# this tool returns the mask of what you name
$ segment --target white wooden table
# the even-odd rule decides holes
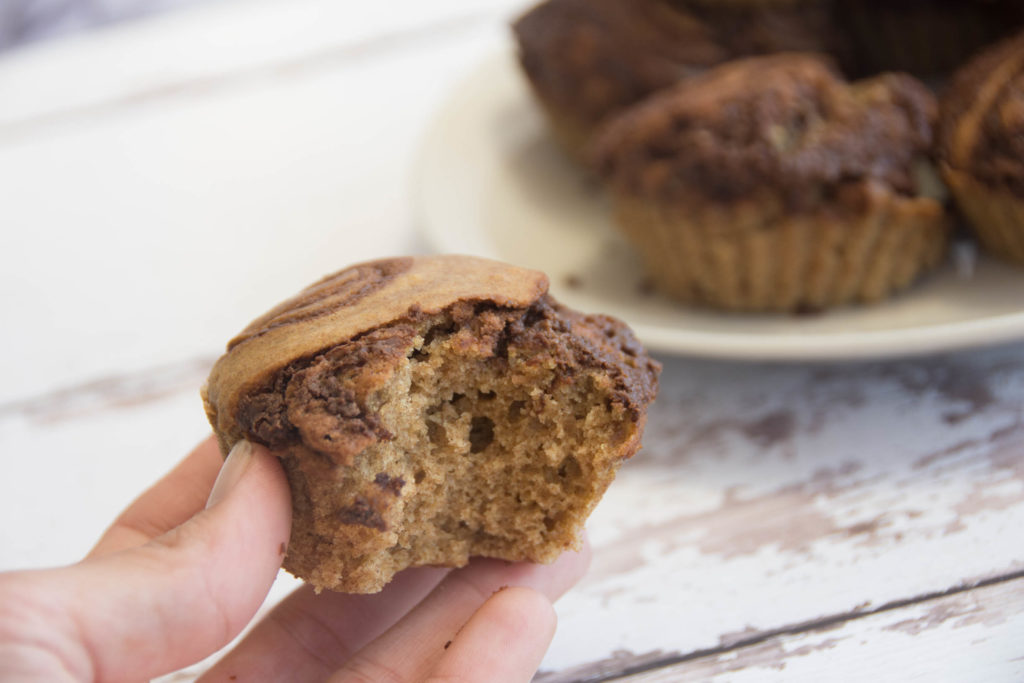
[[[423,128],[453,83],[505,40],[505,23],[518,4],[503,0],[366,3],[278,1],[219,4],[16,52],[0,60],[0,294],[3,312],[0,396],[0,569],[69,563],[82,555],[116,512],[208,432],[196,391],[224,342],[262,309],[322,274],[362,259],[421,250],[410,201],[411,166]],[[560,628],[538,681],[840,680],[1017,681],[1024,676],[1024,344],[933,358],[854,365],[755,365],[666,358],[661,394],[651,413],[645,450],[624,468],[589,524],[596,557],[588,578],[559,603]],[[296,583],[282,574],[269,600],[277,600]],[[171,678],[189,679],[202,665]]]

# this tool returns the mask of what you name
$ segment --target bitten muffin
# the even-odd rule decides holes
[[[762,54],[784,50],[817,50],[840,43],[822,3],[817,0],[791,0],[781,5],[760,3],[752,7],[711,2],[684,2],[677,0],[547,0],[522,16],[513,26],[521,66],[558,142],[573,157],[579,159],[596,126],[609,117],[661,89],[736,56]]]
[[[1024,34],[987,50],[957,72],[942,104],[942,119],[938,144],[941,171],[958,204],[983,246],[995,255],[1024,266]]]
[[[565,549],[577,547],[583,523],[622,463],[639,449],[647,408],[656,392],[659,369],[621,321],[569,311],[547,295],[548,279],[541,273],[463,255],[389,259],[356,265],[320,281],[253,322],[234,340],[212,370],[202,398],[224,454],[241,438],[264,444],[281,459],[291,487],[295,519],[283,567],[321,589],[360,593],[377,592],[402,568],[420,565],[462,566],[474,555],[550,563]]]
[[[949,225],[941,202],[929,195],[929,155],[937,106],[929,90],[910,76],[890,74],[854,83],[843,82],[821,58],[791,54],[733,61],[648,99],[612,121],[596,138],[593,165],[610,190],[619,227],[638,248],[657,284],[667,293],[683,301],[736,310],[813,310],[855,301],[874,302],[903,287],[940,260],[948,239]]]

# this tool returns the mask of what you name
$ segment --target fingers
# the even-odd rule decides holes
[[[147,679],[196,661],[227,643],[252,618],[274,580],[289,537],[291,508],[288,486],[279,462],[261,447],[237,446],[219,475],[208,508],[171,531],[142,546],[95,557],[68,568],[35,572],[23,572],[0,577],[0,603],[16,616],[23,612],[26,626],[16,634],[37,650],[54,653],[65,669],[81,680],[121,681]]]
[[[203,442],[170,472],[133,502],[113,523],[87,557],[94,557],[141,545],[183,523],[203,508],[224,461],[215,438],[211,436]]]
[[[355,595],[325,592],[317,596],[309,586],[298,589],[276,607],[236,647],[200,679],[205,683],[234,681],[270,680],[321,681],[338,669],[351,655],[389,628],[425,597],[448,573],[447,569],[421,567],[403,571],[377,595]]]
[[[485,602],[449,644],[437,667],[426,680],[450,683],[486,681],[490,683],[522,683],[530,680],[536,672],[554,635],[557,618],[550,600],[542,594],[529,588],[514,587],[497,592]]]
[[[567,552],[551,565],[520,563],[514,564],[496,560],[474,560],[466,568],[451,572],[408,616],[356,654],[329,680],[333,683],[379,680],[396,681],[418,681],[422,672],[432,670],[443,657],[445,645],[495,591],[508,586],[521,586],[534,589],[553,601],[576,583],[586,570],[590,559],[589,546],[585,544],[581,552]]]

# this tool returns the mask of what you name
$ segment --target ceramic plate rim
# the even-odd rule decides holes
[[[688,356],[728,360],[771,361],[851,361],[903,357],[992,346],[1024,339],[1024,308],[1020,311],[959,322],[925,324],[900,328],[843,332],[779,333],[767,334],[729,333],[627,321],[646,346],[657,351]],[[479,83],[495,68],[508,68],[511,50],[494,52],[478,62],[447,95],[424,130],[413,166],[412,183],[413,210],[418,230],[430,247],[439,252],[468,253],[501,260],[501,254],[485,249],[469,249],[447,229],[446,210],[438,208],[437,196],[432,196],[431,180],[450,160],[448,143],[457,142],[448,133],[464,102],[478,96]]]

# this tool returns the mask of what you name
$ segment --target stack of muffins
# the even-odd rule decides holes
[[[680,301],[732,310],[765,311],[818,310],[847,303],[878,301],[903,288],[942,261],[954,220],[937,167],[980,242],[998,256],[1024,265],[1024,37],[1007,37],[1024,26],[1024,3],[1003,0],[547,0],[515,22],[521,65],[558,141],[573,158],[593,169],[609,190],[620,229],[637,248],[658,288]]]

